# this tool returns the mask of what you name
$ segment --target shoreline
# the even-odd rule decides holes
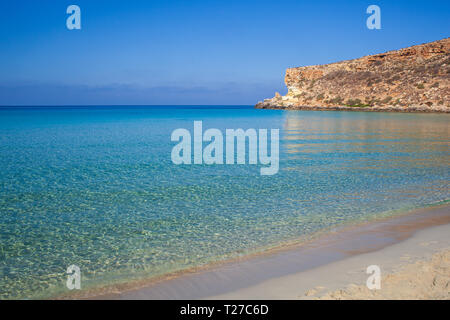
[[[431,112],[438,112],[449,113],[448,96],[449,81],[446,75],[449,71],[448,60],[448,55],[450,51],[450,38],[444,38],[439,40],[381,53],[368,55],[356,59],[344,60],[326,64],[292,67],[286,69],[284,80],[288,92],[282,96],[279,92],[275,92],[275,96],[258,102],[255,108],[276,108],[320,110],[346,110],[362,109],[361,111]]]
[[[309,241],[299,244],[286,245],[226,261],[221,261],[172,273],[166,276],[96,289],[73,295],[61,295],[53,299],[74,299],[78,298],[89,299],[202,299],[226,295],[231,292],[238,292],[267,281],[277,279],[285,276],[316,269],[355,256],[378,251],[401,242],[409,238],[418,231],[432,226],[450,224],[450,206],[447,202],[439,205],[411,210],[398,215],[380,218],[371,221],[337,227]],[[238,298],[254,299],[254,296]]]
[[[450,299],[450,223],[420,230],[405,240],[373,252],[363,253],[316,268],[268,280],[256,285],[225,294],[208,297],[210,299],[251,299],[324,300],[359,300],[406,299],[410,300],[427,299]],[[365,284],[370,274],[366,273],[367,266],[376,265],[380,268],[381,289],[377,290],[369,290]]]
[[[393,106],[379,107],[361,107],[339,106],[288,106],[270,105],[266,105],[263,103],[259,103],[255,105],[255,109],[280,110],[288,110],[317,111],[340,111],[373,112],[381,112],[404,113],[432,113],[445,114],[450,113],[450,108],[442,108],[418,107],[414,107],[406,108]]]

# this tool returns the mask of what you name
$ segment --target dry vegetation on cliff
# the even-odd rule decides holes
[[[257,103],[256,108],[318,109],[351,110],[386,111],[407,111],[450,112],[450,37],[442,40],[375,55],[324,65],[290,68],[286,70],[285,82],[288,88],[288,92],[284,97],[276,93],[274,98]]]

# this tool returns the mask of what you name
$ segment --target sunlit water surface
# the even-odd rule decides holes
[[[310,236],[316,232],[346,223],[363,221],[449,200],[450,157],[449,138],[450,116],[443,114],[418,114],[255,110],[249,107],[98,107],[67,108],[1,108],[0,114],[0,298],[44,298],[66,293],[67,266],[74,264],[81,268],[83,289],[156,276],[202,264],[234,257]],[[204,129],[249,128],[280,128],[280,172],[273,176],[260,176],[260,165],[173,165],[170,156],[174,143],[169,140],[175,128],[193,129],[193,120],[202,120]]]

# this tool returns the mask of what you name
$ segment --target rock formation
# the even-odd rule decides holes
[[[357,59],[322,65],[291,68],[287,69],[285,79],[288,91],[284,97],[276,93],[275,97],[258,103],[255,108],[269,108],[327,110],[345,110],[427,112],[450,112],[450,37],[441,40],[375,55],[367,56]]]

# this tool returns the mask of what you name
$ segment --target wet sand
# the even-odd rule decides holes
[[[420,230],[408,239],[373,252],[355,255],[348,258],[309,270],[267,280],[254,286],[215,296],[208,298],[215,299],[246,299],[250,297],[254,299],[335,299],[339,300],[346,299],[450,299],[449,283],[450,277],[450,224]],[[366,274],[367,266],[376,265],[380,267],[381,288],[377,290],[369,290],[365,284],[370,274]]]
[[[399,266],[417,259],[431,258],[432,254],[450,247],[450,205],[446,204],[439,206],[415,210],[408,214],[358,225],[341,227],[327,233],[309,242],[234,261],[173,276],[162,281],[143,283],[133,288],[110,288],[102,294],[97,293],[88,297],[92,299],[306,299],[318,297],[334,290],[345,288],[348,284],[360,285],[364,284],[368,276],[365,271],[368,265],[379,264],[383,274],[387,274]]]

